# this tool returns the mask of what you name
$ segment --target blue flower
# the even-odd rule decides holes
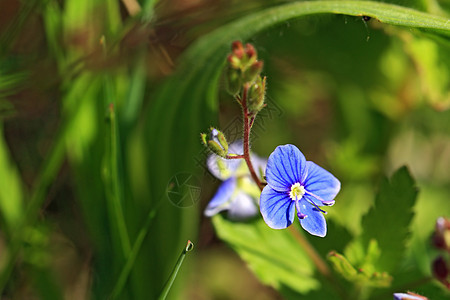
[[[267,186],[263,189],[260,199],[260,210],[265,222],[272,228],[277,229],[282,229],[290,226],[293,222],[296,210],[301,226],[310,234],[322,237],[326,236],[326,222],[323,214],[327,214],[319,206],[330,206],[336,203],[334,199],[340,189],[340,182],[330,173],[314,163],[306,160],[304,156],[297,147],[290,145],[283,146],[278,146],[275,150],[269,157],[266,170],[266,174]]]
[[[207,165],[210,172],[217,178],[223,181],[216,193],[207,206],[204,213],[206,217],[210,217],[222,211],[227,210],[228,218],[235,220],[245,220],[258,214],[258,200],[261,192],[256,184],[252,179],[246,163],[243,159],[225,159],[215,154],[211,154],[207,159]],[[251,153],[251,160],[254,168],[258,175],[266,168],[267,161]],[[242,155],[243,151],[243,142],[240,140],[229,146],[228,152],[233,154]]]

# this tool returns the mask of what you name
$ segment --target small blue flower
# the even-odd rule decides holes
[[[207,165],[210,172],[217,178],[223,181],[216,193],[207,206],[204,213],[206,217],[210,217],[224,210],[228,210],[228,217],[233,220],[245,220],[258,214],[258,199],[260,195],[260,191],[258,187],[251,178],[247,165],[243,159],[225,159],[217,155],[213,154],[207,158]],[[268,161],[253,154],[251,154],[251,160],[254,168],[258,174],[264,170]],[[229,146],[228,152],[233,154],[242,155],[243,151],[243,142],[240,140]]]
[[[260,199],[260,210],[263,217],[268,226],[274,229],[282,229],[290,226],[293,222],[296,210],[301,226],[310,234],[322,237],[326,236],[326,222],[323,215],[327,213],[318,207],[323,206],[330,206],[336,203],[334,199],[340,189],[340,182],[330,173],[314,163],[306,160],[304,156],[296,146],[292,145],[286,145],[282,146],[278,146],[275,150],[269,157],[266,170],[266,174],[267,186],[263,189]]]

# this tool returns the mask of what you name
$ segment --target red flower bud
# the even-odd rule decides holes
[[[439,256],[439,257],[435,259],[432,265],[432,268],[433,274],[437,279],[441,281],[446,280],[449,274],[449,270],[446,262],[442,256]]]
[[[254,57],[256,60],[256,51],[254,47],[254,46],[248,43],[247,42],[245,52],[246,54],[250,59]]]

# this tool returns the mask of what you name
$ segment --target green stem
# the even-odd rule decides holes
[[[341,288],[341,287],[333,276],[327,264],[326,263],[307,239],[301,234],[298,231],[294,226],[290,226],[289,230],[291,234],[301,246],[306,253],[314,264],[321,275],[327,280],[340,296],[343,300],[348,298],[346,291]]]
[[[186,246],[181,253],[165,285],[158,300],[165,300],[171,288],[180,268],[183,262],[187,252],[191,251],[192,250],[194,245],[193,244],[190,240],[188,240]]]

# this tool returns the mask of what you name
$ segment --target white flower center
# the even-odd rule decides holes
[[[306,192],[304,187],[299,183],[295,183],[295,184],[291,186],[290,197],[291,199],[295,201],[296,200],[300,200]]]

